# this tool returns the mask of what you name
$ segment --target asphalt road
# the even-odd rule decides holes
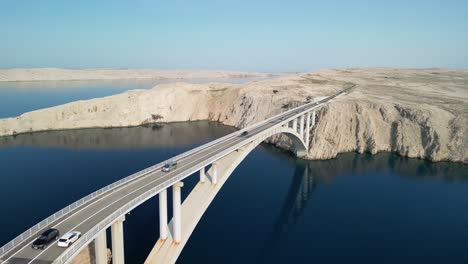
[[[344,91],[316,103],[303,105],[288,113],[284,113],[277,116],[270,122],[253,127],[246,136],[240,136],[235,132],[224,140],[218,143],[203,149],[184,158],[179,160],[177,168],[169,172],[163,172],[159,169],[142,177],[133,180],[109,192],[103,194],[82,205],[70,213],[65,215],[53,222],[50,226],[59,230],[62,235],[69,231],[78,231],[84,234],[97,225],[109,215],[123,207],[131,201],[146,192],[156,187],[163,182],[182,173],[192,170],[198,165],[209,157],[216,155],[228,148],[244,141],[248,143],[250,139],[259,133],[282,122],[286,119],[301,113],[305,110],[315,108],[319,105],[323,104],[344,92]],[[2,264],[10,263],[19,264],[24,264],[28,263],[41,264],[51,263],[61,255],[65,249],[57,246],[57,242],[50,243],[47,248],[43,250],[35,250],[30,247],[32,243],[37,237],[32,237],[27,239],[2,256],[0,260]]]

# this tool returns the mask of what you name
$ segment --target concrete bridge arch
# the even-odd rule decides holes
[[[107,264],[107,243],[106,235],[107,229],[111,229],[112,245],[112,260],[114,264],[124,264],[123,224],[126,214],[146,201],[157,195],[159,199],[160,237],[147,259],[146,263],[174,263],[185,245],[200,219],[225,182],[236,168],[253,149],[266,139],[274,135],[282,134],[291,139],[298,157],[305,156],[308,151],[310,130],[315,124],[315,110],[331,100],[347,93],[352,87],[318,101],[313,101],[289,110],[252,125],[246,129],[234,132],[176,156],[171,159],[152,166],[102,188],[61,209],[16,237],[0,248],[0,263],[29,263],[41,261],[45,263],[62,264],[68,263],[85,247],[94,241],[96,264]],[[42,251],[33,251],[29,245],[39,234],[51,227],[57,228],[63,232],[79,229],[83,235],[78,241],[65,249],[51,245]],[[200,180],[182,204],[181,190],[183,180],[199,172]],[[168,224],[167,209],[167,188],[172,188],[172,206],[173,218]],[[175,160],[179,163],[176,169],[169,171],[161,171],[165,163]]]
[[[278,134],[282,134],[288,137],[292,142],[294,146],[296,155],[300,157],[306,155],[308,150],[306,143],[295,129],[286,126],[282,126],[271,130],[272,131],[234,151],[213,163],[211,167],[206,171],[200,171],[200,180],[181,205],[181,209],[184,213],[181,217],[182,234],[177,244],[169,230],[174,230],[174,218],[168,225],[167,239],[159,239],[144,264],[157,263],[175,263],[199,221],[224,184],[243,160],[259,145],[267,138]]]

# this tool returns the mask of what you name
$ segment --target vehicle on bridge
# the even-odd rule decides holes
[[[52,241],[57,239],[59,235],[59,231],[56,229],[51,228],[42,233],[33,243],[32,246],[33,249],[45,249],[48,244]]]
[[[162,168],[163,173],[164,172],[168,172],[176,168],[177,168],[177,161],[173,161],[175,160],[167,162]]]
[[[208,204],[213,200],[222,185],[246,156],[263,141],[274,135],[283,134],[292,140],[296,156],[301,157],[306,156],[309,150],[310,131],[316,124],[316,107],[311,103],[284,112],[268,119],[205,144],[115,182],[92,193],[58,211],[16,237],[0,248],[0,260],[1,264],[12,263],[32,263],[67,264],[87,245],[95,241],[95,257],[100,259],[99,263],[107,263],[106,229],[110,227],[113,238],[112,249],[114,263],[124,263],[123,224],[126,215],[139,205],[157,195],[159,196],[160,239],[151,254],[155,260],[149,263],[175,263],[188,238],[206,209]],[[198,191],[191,194],[183,201],[181,195],[182,181],[192,175],[199,170],[200,183],[207,182],[207,173],[212,184],[200,184]],[[49,245],[59,238],[59,227],[62,233],[77,232],[69,227],[79,225],[83,236],[68,244],[66,249]],[[172,221],[167,219],[168,208],[167,193],[168,188],[172,188]],[[185,213],[189,216],[182,218],[183,203],[196,206]],[[323,105],[343,92],[319,101],[319,105]],[[36,238],[37,232],[48,229]],[[43,249],[43,251],[31,250],[28,245],[36,249]],[[168,223],[172,223],[172,227],[169,231]],[[71,240],[67,235],[64,239]],[[167,235],[171,230],[171,236]],[[177,168],[178,163],[182,164]]]
[[[81,233],[77,231],[73,231],[67,233],[60,238],[57,245],[60,247],[64,247],[64,248],[68,247],[73,243],[78,240],[81,236]]]

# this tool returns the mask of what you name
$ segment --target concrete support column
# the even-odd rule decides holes
[[[203,169],[200,169],[200,182],[203,183],[206,181],[206,177],[205,168],[201,168]]]
[[[299,129],[299,133],[302,139],[304,138],[304,115],[302,115],[300,116]]]
[[[212,176],[211,174],[212,180],[212,184],[217,184],[218,171],[217,166],[219,166],[215,163],[213,163],[211,168],[212,172]]]
[[[181,225],[181,213],[182,215],[181,208],[181,187],[183,187],[183,182],[178,182],[173,185],[173,239],[175,243],[180,243],[181,239],[182,226]]]
[[[297,119],[296,117],[293,121],[293,127],[292,127],[295,132],[297,132]]]
[[[315,126],[316,120],[316,113],[314,110],[312,113],[312,127]]]
[[[306,147],[309,148],[310,134],[310,127],[311,115],[309,111],[306,115],[306,120],[305,135],[305,139]]]
[[[124,246],[123,225],[123,221],[126,219],[123,217],[112,224],[111,228],[112,244],[112,263],[115,264],[124,264]]]
[[[95,254],[96,264],[107,264],[107,247],[106,230],[103,230],[99,232],[94,241],[95,250]]]
[[[159,193],[159,223],[160,235],[160,239],[164,240],[167,239],[168,235],[168,231],[167,222],[168,224],[167,217],[167,189],[165,189]]]

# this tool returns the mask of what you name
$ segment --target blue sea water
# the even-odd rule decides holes
[[[290,154],[262,143],[236,169],[205,213],[180,256],[178,263],[462,263],[468,263],[468,165],[459,163],[431,162],[384,153],[376,155],[348,153],[326,161],[303,161]],[[34,133],[0,138],[0,245],[5,243],[32,225],[72,202],[110,183],[203,143],[232,132],[233,128],[210,122],[189,122],[128,128],[90,129]],[[38,96],[30,92],[20,95],[20,87],[11,88],[11,99],[2,98],[7,92],[0,90],[0,102],[12,102],[10,106],[0,105],[0,115],[7,116],[32,108],[49,106],[69,100],[81,99],[110,94],[129,88],[149,88],[154,84],[135,84],[131,86],[124,82],[107,88],[105,84],[74,83],[78,86],[65,91],[55,99],[52,95],[59,87]],[[158,238],[158,202],[154,197],[130,213],[124,223],[125,235],[126,263],[142,263]],[[197,177],[189,177],[182,191],[184,198],[197,181]]]
[[[149,89],[159,84],[179,82],[182,80],[98,80],[94,81],[41,81],[19,82],[0,82],[0,118],[17,116],[26,112],[80,100],[90,99],[100,97],[107,96],[135,89]],[[184,82],[197,83],[219,82],[235,84],[262,80],[266,78],[234,78],[232,79],[191,79],[183,80]]]
[[[268,145],[261,145],[252,152],[232,174],[201,220],[179,258],[179,263],[426,263],[465,263],[468,258],[468,186],[467,165],[456,163],[435,163],[388,154],[371,155],[351,153],[339,155],[336,159],[324,161],[304,161]],[[35,133],[0,138],[0,163],[2,183],[0,187],[0,244],[5,243],[19,233],[64,206],[109,183],[203,143],[233,131],[233,128],[210,122],[193,122],[130,128],[92,129]],[[130,213],[124,223],[126,256],[127,263],[142,263],[158,238],[157,200],[153,198]],[[198,179],[195,175],[186,180],[183,195],[187,195]]]

